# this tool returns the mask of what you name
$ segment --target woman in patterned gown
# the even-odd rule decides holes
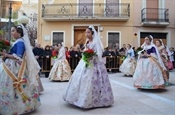
[[[134,72],[135,72],[136,64],[134,50],[133,50],[131,45],[129,44],[128,43],[127,48],[126,55],[127,57],[124,61],[120,67],[120,71],[123,73],[124,73],[125,76],[133,76]]]
[[[107,71],[102,59],[102,55],[103,49],[102,44],[100,38],[97,33],[93,26],[88,26],[90,27],[86,29],[86,36],[88,39],[86,43],[86,47],[85,50],[90,49],[92,49],[95,53],[96,51],[97,56],[93,56],[93,58],[89,60],[90,62],[89,66],[86,66],[85,60],[81,59],[72,76],[70,80],[67,88],[64,95],[63,94],[63,98],[66,102],[79,107],[88,109],[89,108],[104,107],[111,106],[114,102],[113,94]]]
[[[49,79],[53,81],[69,81],[69,80],[71,76],[71,69],[69,64],[66,58],[66,54],[65,49],[63,44],[62,44],[60,49],[59,52],[58,57],[55,62],[51,70],[49,75]]]
[[[149,36],[145,37],[145,41],[143,45],[142,46],[143,50],[139,52],[139,55],[137,64],[135,72],[133,77],[134,81],[134,87],[138,88],[149,89],[159,89],[164,88],[163,70],[167,70],[166,69],[161,58],[157,48],[156,47],[153,43],[153,38],[150,34]]]
[[[168,54],[162,40],[160,39],[156,41],[156,45],[160,54],[161,57],[163,61],[164,65],[166,68],[166,70],[164,70],[163,74],[165,82],[165,85],[169,85],[169,75],[168,64],[167,66],[168,62],[168,57],[169,59]]]
[[[28,37],[26,30],[23,25],[19,25],[21,26],[15,26],[11,28],[11,32],[12,36],[16,39],[12,46],[10,50],[10,53],[0,52],[5,58],[5,61],[1,63],[0,68],[0,114],[5,115],[15,115],[27,113],[32,111],[37,107],[40,105],[39,95],[37,89],[38,84],[36,78],[40,69],[40,67],[37,62],[33,54]]]

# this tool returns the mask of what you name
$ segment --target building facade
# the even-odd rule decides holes
[[[173,0],[133,0],[135,1],[134,6],[134,27],[134,32],[138,34],[135,44],[141,45],[143,43],[145,35],[149,35],[151,34],[154,38],[154,42],[158,39],[162,39],[164,43],[170,47],[175,47],[175,12],[174,14],[175,8],[175,1]]]
[[[134,46],[140,46],[143,42],[145,36],[150,34],[156,39],[163,39],[164,43],[171,47],[175,45],[175,14],[173,13],[175,10],[175,0],[87,0],[67,0],[63,1],[51,0],[39,0],[38,7],[39,8],[38,13],[38,43],[42,44],[42,46],[48,45],[52,45],[57,43],[64,42],[67,47],[74,46],[77,44],[83,44],[85,41],[85,29],[90,25],[94,25],[99,33],[99,35],[105,47],[112,47],[115,45],[119,45],[120,47],[124,44],[130,43]]]
[[[42,46],[48,45],[52,45],[57,43],[64,42],[66,46],[71,47],[69,46],[74,46],[77,44],[84,44],[86,39],[85,34],[85,29],[90,25],[94,25],[100,36],[103,43],[106,48],[107,46],[112,47],[115,45],[121,46],[124,43],[133,43],[133,27],[134,21],[133,15],[133,0],[77,0],[70,0],[60,1],[54,0],[50,1],[44,0],[39,0],[38,6],[40,9],[38,13],[38,43],[42,44]]]

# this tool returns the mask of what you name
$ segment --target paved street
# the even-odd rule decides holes
[[[132,77],[123,77],[123,73],[109,73],[109,75],[113,90],[114,94],[115,102],[112,107],[106,108],[102,108],[87,110],[80,109],[76,107],[70,105],[63,101],[62,96],[66,87],[68,83],[66,82],[52,82],[50,81],[46,78],[42,77],[41,79],[43,83],[45,90],[41,95],[41,100],[42,104],[36,111],[31,114],[34,115],[166,115],[175,115],[175,72],[171,72],[170,75],[170,81],[173,85],[168,87],[164,90],[140,90],[133,88],[133,81]]]

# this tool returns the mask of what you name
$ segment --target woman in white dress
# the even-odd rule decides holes
[[[0,114],[5,115],[15,115],[24,114],[32,111],[37,107],[40,105],[40,101],[39,96],[37,89],[38,83],[36,79],[36,75],[37,77],[39,70],[40,72],[40,67],[34,56],[27,33],[26,29],[21,25],[19,26],[13,26],[11,29],[11,33],[15,40],[10,50],[10,53],[0,52],[5,58],[3,62],[0,65]]]
[[[126,58],[120,67],[121,68],[119,68],[122,73],[124,73],[125,76],[133,76],[134,72],[135,72],[136,64],[134,50],[133,50],[131,45],[129,43],[127,46],[126,56],[128,56]]]
[[[90,27],[86,29],[86,36],[88,39],[85,46],[86,46],[85,50],[92,49],[95,53],[96,51],[97,56],[93,56],[89,61],[89,66],[86,66],[85,60],[81,59],[72,76],[69,82],[68,86],[64,95],[63,98],[66,102],[72,104],[81,108],[86,108],[86,109],[90,108],[103,107],[110,106],[114,103],[114,99],[112,90],[111,85],[109,80],[107,71],[102,59],[102,55],[103,49],[102,44],[100,38],[97,33],[93,26],[88,26]]]
[[[159,89],[164,88],[164,81],[163,74],[163,70],[167,70],[166,69],[161,58],[158,50],[154,44],[153,43],[153,38],[150,34],[149,36],[145,37],[145,41],[143,45],[142,46],[143,50],[139,52],[139,55],[137,64],[135,72],[133,76],[134,82],[134,87],[138,88],[149,89]]]
[[[69,81],[69,80],[71,76],[71,69],[69,64],[66,58],[65,49],[63,43],[59,51],[58,57],[55,62],[51,70],[49,75],[49,79],[53,81]]]

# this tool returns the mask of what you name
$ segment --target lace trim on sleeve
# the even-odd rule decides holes
[[[154,58],[157,59],[157,55],[154,53],[149,54]]]
[[[12,55],[17,59],[17,60],[22,61],[22,58],[21,58],[17,55],[13,53]]]

